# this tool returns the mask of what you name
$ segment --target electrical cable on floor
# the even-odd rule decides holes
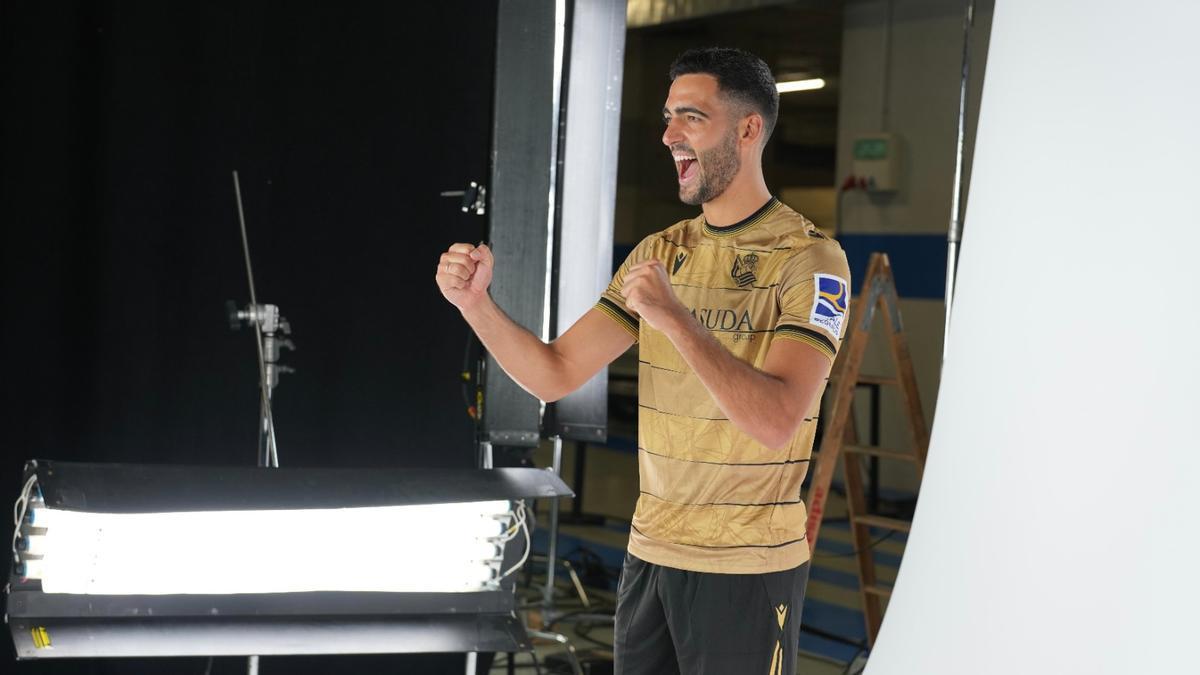
[[[488,672],[490,673],[498,670],[505,671],[507,670],[508,662],[508,657],[506,654],[505,656],[494,659]],[[517,670],[534,669],[537,667],[535,663],[519,663],[513,662],[512,669]]]
[[[619,579],[620,568],[604,564],[603,558],[585,546],[577,546],[570,551],[562,555],[561,559],[576,564],[583,580],[599,578],[601,571],[608,580]],[[613,644],[594,635],[597,628],[601,629],[603,636],[605,628],[611,628],[611,624],[603,620],[579,620],[572,622],[574,637],[587,643],[589,647],[609,651],[613,650]],[[544,625],[547,629],[581,615],[615,613],[612,598],[605,598],[589,607],[578,607],[577,601],[571,610],[557,616]],[[855,657],[844,665],[843,675],[858,675],[857,671],[850,670],[855,666],[854,660],[869,651],[863,640],[852,640],[805,625],[802,630],[812,635],[844,644],[855,648]],[[518,594],[518,607],[520,611],[538,610],[545,607],[541,588],[532,591],[526,598],[520,586],[516,589]],[[554,589],[555,605],[560,608],[579,598],[565,577],[559,577]],[[533,554],[534,560],[526,569],[532,574],[544,574],[545,554]],[[895,531],[890,531],[869,542],[867,549],[874,549],[895,535]],[[853,556],[859,551],[854,550],[844,553],[817,553],[813,558],[835,558]],[[602,594],[612,594],[611,586],[597,586],[593,583],[586,585],[590,594],[594,589]],[[825,519],[825,523],[840,522],[849,522],[849,517],[831,517]],[[521,663],[515,668],[530,668]]]
[[[518,595],[518,609],[524,610],[542,608],[545,604],[543,588],[525,588],[525,595]],[[562,601],[578,600],[579,596],[572,582],[568,579],[556,579],[554,590],[554,599],[556,606]],[[581,608],[581,613],[595,613],[612,610],[604,603],[592,608]],[[612,592],[607,589],[588,586],[588,590],[595,591]]]
[[[592,622],[578,622],[575,627],[575,632],[576,636],[585,640],[601,648],[611,650],[615,647],[613,644],[595,638],[590,635],[591,631],[596,624]]]
[[[559,622],[576,616],[593,614],[615,614],[615,607],[607,605],[601,605],[592,607],[586,607],[576,610],[569,611],[556,616],[553,622],[546,624],[548,628]]]

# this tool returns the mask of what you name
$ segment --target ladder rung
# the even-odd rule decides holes
[[[848,445],[843,447],[843,452],[850,454],[857,454],[901,461],[916,462],[916,456],[911,453],[884,448],[877,446],[866,446]]]
[[[898,384],[898,379],[894,377],[864,374],[860,373],[857,379],[858,384],[896,385]]]
[[[892,588],[878,585],[879,584],[868,584],[862,589],[866,593],[883,597],[890,597],[892,593]]]
[[[873,375],[860,373],[855,381],[858,384],[865,384],[886,385],[891,386],[898,385],[899,382],[897,378],[889,376]],[[831,383],[836,382],[841,378],[837,375],[834,375],[829,378]]]
[[[903,532],[909,532],[911,527],[912,522],[871,514],[853,516],[852,519],[855,525],[860,525],[876,527]]]

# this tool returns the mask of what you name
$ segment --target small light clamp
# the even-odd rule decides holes
[[[473,211],[477,215],[482,216],[486,214],[486,203],[487,187],[472,180],[466,190],[452,190],[439,192],[442,197],[461,197],[461,211],[464,213],[469,213]]]

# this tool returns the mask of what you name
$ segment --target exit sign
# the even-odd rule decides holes
[[[888,155],[888,140],[883,138],[866,138],[860,139],[855,142],[853,151],[855,160],[879,160],[886,159]]]
[[[883,193],[894,192],[899,189],[900,156],[903,149],[901,141],[895,135],[885,132],[862,133],[853,138],[851,147],[853,152],[851,175],[871,192]]]

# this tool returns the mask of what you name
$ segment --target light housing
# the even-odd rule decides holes
[[[32,489],[17,536],[7,602],[8,620],[18,658],[371,653],[523,650],[529,643],[516,616],[511,581],[501,577],[516,568],[529,546],[522,530],[523,500],[572,494],[557,476],[540,469],[447,470],[429,469],[279,469],[63,463],[38,460],[27,463],[25,484]]]

